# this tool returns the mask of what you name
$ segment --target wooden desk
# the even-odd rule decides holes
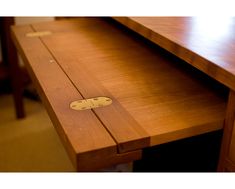
[[[58,21],[13,27],[13,38],[18,49],[24,58],[26,65],[59,135],[71,159],[78,171],[96,170],[108,166],[140,159],[143,148],[176,140],[216,130],[222,129],[225,116],[226,98],[217,90],[220,85],[206,75],[193,68],[183,61],[160,48],[109,19],[102,18],[79,18],[74,20],[64,21]],[[71,108],[71,102],[101,96],[112,98],[112,104],[107,106],[77,111]]]
[[[220,161],[218,169],[220,171],[230,170],[231,171],[235,171],[235,152],[234,148],[235,144],[235,132],[234,128],[235,110],[234,102],[235,78],[235,17],[210,17],[208,18],[202,17],[136,17],[124,18],[118,17],[115,20],[123,24],[132,30],[133,30],[170,52],[174,54],[213,78],[222,83],[230,89],[229,99],[227,105],[226,117],[224,125],[224,133],[222,145]]]

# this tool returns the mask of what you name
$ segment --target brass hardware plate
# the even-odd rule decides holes
[[[83,99],[75,101],[74,101],[70,104],[70,108],[76,110],[83,110],[96,108],[101,107],[107,106],[111,104],[112,104],[112,99],[111,99],[107,97],[93,97],[95,98]]]
[[[40,37],[49,35],[53,34],[49,31],[43,31],[39,32],[30,32],[25,35],[28,37]]]

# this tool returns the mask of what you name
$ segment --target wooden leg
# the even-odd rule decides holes
[[[228,162],[229,158],[229,150],[233,132],[235,117],[235,92],[231,90],[230,91],[226,114],[224,125],[224,131],[221,148],[220,157],[218,168],[218,171],[225,171],[227,170],[226,166],[226,162]]]
[[[3,17],[5,18],[1,18],[1,25],[2,29],[1,32],[2,54],[4,63],[6,63],[9,70],[13,95],[15,108],[16,112],[16,116],[17,118],[21,118],[25,117],[25,114],[23,102],[23,85],[22,74],[18,63],[18,59],[16,50],[14,45],[11,39],[10,30],[10,26],[14,24],[14,18],[12,17]]]

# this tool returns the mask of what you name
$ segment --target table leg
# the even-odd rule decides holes
[[[3,54],[2,52],[3,59],[9,69],[9,71],[11,83],[13,95],[15,108],[16,112],[16,116],[17,118],[21,118],[25,117],[25,114],[23,102],[23,82],[22,75],[18,61],[17,52],[13,43],[11,39],[10,32],[10,26],[14,24],[14,18],[12,17],[3,17],[5,18],[1,18],[1,25],[2,29],[1,38],[2,48]]]
[[[226,171],[230,170],[230,171],[235,171],[235,169],[233,170],[230,169],[232,168],[230,167],[234,167],[234,165],[228,165],[230,164],[234,164],[234,162],[229,159],[229,153],[231,142],[233,135],[233,131],[235,120],[235,92],[232,90],[230,90],[229,96],[226,113],[224,124],[224,132],[221,147],[220,158],[218,166],[218,171]],[[230,168],[228,168],[229,166]]]

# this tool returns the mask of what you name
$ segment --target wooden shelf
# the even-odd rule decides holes
[[[90,162],[100,163],[100,167],[106,165],[108,160],[110,164],[141,158],[137,151],[147,147],[217,130],[222,128],[225,115],[226,98],[213,88],[220,85],[200,72],[192,68],[184,62],[130,32],[118,26],[109,20],[96,18],[81,18],[67,21],[59,21],[14,27],[13,31],[16,44],[27,63],[27,67],[47,108],[53,122],[78,170],[85,170],[94,168]],[[106,107],[78,112],[69,109],[69,104],[74,100],[93,97],[106,96],[113,100],[113,104]],[[51,35],[39,37],[27,37],[26,33],[35,31],[50,31]],[[135,151],[135,155],[126,155]]]

